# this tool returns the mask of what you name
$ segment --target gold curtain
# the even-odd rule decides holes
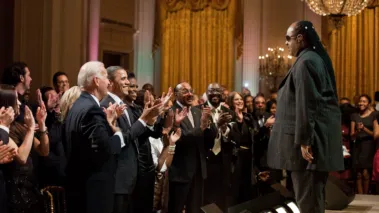
[[[235,16],[236,0],[159,0],[157,6],[159,16],[156,30],[156,42],[161,48],[161,87],[162,91],[166,91],[170,86],[174,87],[179,83],[183,81],[189,82],[192,86],[196,94],[201,95],[206,89],[208,84],[212,82],[217,82],[225,86],[230,89],[233,88],[234,78],[235,48]]]
[[[338,92],[340,97],[347,97],[352,98],[356,95],[359,95],[365,93],[373,97],[374,92],[379,90],[379,7],[375,7],[370,9],[366,8],[363,12],[356,16],[347,17],[344,25],[341,29],[333,29],[329,35],[329,51],[335,70]]]

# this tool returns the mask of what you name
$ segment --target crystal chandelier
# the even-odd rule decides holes
[[[260,80],[265,80],[267,85],[272,89],[276,89],[277,84],[277,80],[281,77],[284,77],[290,68],[291,68],[292,64],[293,57],[288,55],[289,56],[284,56],[284,49],[280,47],[276,47],[278,48],[268,48],[268,52],[266,55],[260,56],[259,57],[259,64]]]
[[[336,28],[340,28],[343,24],[343,17],[346,16],[353,16],[358,14],[364,9],[365,9],[372,0],[305,0],[312,11],[319,15],[326,16],[330,16],[331,21],[334,23]]]

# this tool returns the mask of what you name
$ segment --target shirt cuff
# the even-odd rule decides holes
[[[2,129],[8,133],[9,135],[9,128],[5,126],[1,125],[0,124],[0,129]]]
[[[114,135],[116,135],[120,137],[121,144],[121,148],[123,148],[125,145],[124,139],[122,134],[121,131],[117,131],[117,133],[116,131]]]
[[[227,137],[230,131],[230,129],[228,126],[226,130],[224,133],[220,130],[220,132],[221,132],[223,137]]]
[[[151,131],[154,131],[154,126],[147,125],[142,119],[138,119],[144,127],[148,127]]]
[[[138,121],[140,121],[143,126],[146,127],[147,125],[142,119],[138,119]]]

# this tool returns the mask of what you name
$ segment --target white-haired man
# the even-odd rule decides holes
[[[114,122],[117,117],[114,109],[115,105],[110,106],[105,114],[100,106],[99,102],[107,95],[109,82],[103,63],[95,61],[91,61],[84,64],[81,68],[78,75],[78,84],[83,90],[80,96],[74,103],[72,107],[68,113],[65,125],[66,145],[66,152],[68,163],[66,170],[67,174],[67,194],[68,212],[73,213],[111,213],[113,210],[114,173],[116,168],[116,155],[120,153],[122,147],[125,146],[121,132]]]

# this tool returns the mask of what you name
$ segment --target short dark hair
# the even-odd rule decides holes
[[[134,73],[129,71],[127,71],[128,79],[129,80],[133,78],[136,78]]]
[[[154,88],[152,84],[148,83],[144,84],[142,87],[142,89],[147,90],[148,90],[153,93],[154,93]]]
[[[340,101],[345,101],[343,100],[348,101],[350,102],[350,99],[346,97],[342,97],[341,99],[340,97]]]
[[[5,69],[2,78],[2,83],[4,84],[11,85],[15,87],[17,84],[21,82],[21,80],[20,76],[25,76],[26,73],[25,69],[27,66],[27,64],[23,62],[15,62],[10,66],[6,68]]]
[[[16,113],[18,109],[17,106],[17,98],[14,87],[10,85],[0,85],[0,108],[3,107],[7,108],[8,107],[12,107]]]
[[[359,96],[359,100],[363,97],[365,97],[368,101],[369,104],[371,104],[372,100],[370,96],[366,94],[363,94]]]
[[[266,105],[266,112],[270,113],[271,107],[275,104],[276,106],[277,102],[276,100],[271,100],[267,102]]]
[[[59,71],[55,73],[53,77],[53,84],[54,86],[57,85],[58,81],[57,83],[58,80],[58,77],[63,75],[67,77],[68,78],[67,74],[65,72]]]
[[[124,70],[124,68],[120,66],[110,66],[106,68],[108,75],[108,79],[112,81],[115,79],[115,74],[117,70]],[[128,76],[129,78],[129,75]]]
[[[144,107],[145,103],[144,102],[144,96],[146,92],[146,90],[142,89],[138,91],[137,92],[137,96],[135,101],[133,102],[137,105],[141,107]]]
[[[39,88],[42,96],[42,99],[44,102],[46,104],[48,100],[47,101],[47,96],[46,98],[45,93],[49,91],[54,90],[52,87],[47,86],[43,86]]]

